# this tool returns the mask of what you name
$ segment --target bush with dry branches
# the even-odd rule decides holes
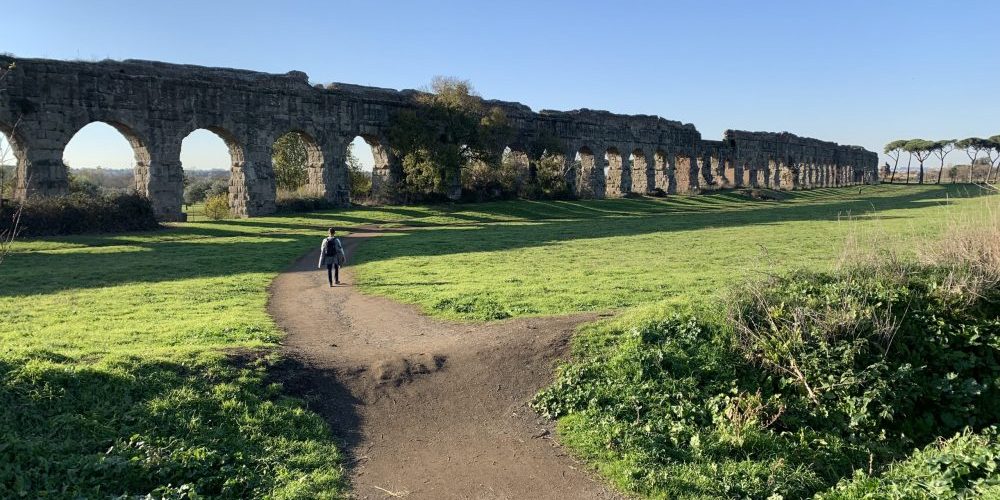
[[[923,246],[909,258],[884,246],[848,245],[852,253],[864,247],[869,254],[829,273],[799,272],[752,282],[740,287],[729,303],[728,318],[735,332],[734,343],[745,358],[779,377],[782,384],[796,389],[805,404],[789,403],[789,419],[845,429],[850,439],[883,440],[889,435],[913,443],[969,426],[988,425],[1000,411],[1000,385],[993,382],[1000,374],[1000,328],[1000,224],[995,211],[973,224],[952,223],[942,240]]]
[[[957,297],[962,297],[968,300],[977,300],[996,288],[1000,282],[1000,203],[993,196],[984,201],[981,209],[974,218],[952,219],[942,238],[931,243],[923,245],[918,253],[918,257],[923,264],[942,267],[947,271],[941,283],[941,290]]]

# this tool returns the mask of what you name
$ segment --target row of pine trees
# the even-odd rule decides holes
[[[932,141],[922,139],[896,140],[885,145],[884,152],[894,163],[890,166],[887,162],[884,166],[882,176],[884,181],[896,182],[900,160],[904,153],[908,155],[905,172],[905,182],[910,183],[910,170],[914,159],[918,165],[916,183],[921,184],[925,183],[925,161],[933,157],[939,160],[940,164],[936,174],[936,182],[940,185],[945,169],[945,160],[949,154],[955,151],[962,151],[969,157],[968,170],[964,179],[968,182],[981,182],[990,183],[995,182],[1000,174],[1000,135],[995,135],[986,139],[973,137],[957,140],[952,139]],[[953,165],[947,172],[952,183],[958,180],[961,168]]]

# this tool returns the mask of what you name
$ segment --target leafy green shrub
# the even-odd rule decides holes
[[[280,213],[288,213],[307,212],[330,209],[336,207],[333,203],[319,196],[296,195],[294,196],[279,196],[276,202],[276,210]]]
[[[519,181],[519,165],[509,157],[498,163],[482,162],[474,162],[462,169],[461,173],[463,194],[462,201],[473,201],[478,202],[513,198],[517,193]]]
[[[832,489],[816,496],[823,500],[842,500],[867,498],[908,499],[971,498],[1000,498],[1000,443],[996,427],[991,427],[977,433],[966,430],[950,439],[933,443],[894,464],[881,475],[872,476],[859,469],[852,478],[841,481]]]
[[[995,422],[1000,412],[1000,344],[1000,293],[995,286],[975,298],[953,293],[941,287],[952,270],[916,266],[890,275],[863,268],[836,275],[802,273],[786,278],[773,278],[757,287],[743,287],[729,314],[739,333],[739,347],[745,357],[777,376],[788,398],[797,398],[781,421],[793,426],[825,427],[838,430],[843,438],[856,442],[883,443],[897,448],[919,445],[967,426],[980,427]]]
[[[224,180],[214,179],[199,179],[190,183],[184,190],[184,204],[191,205],[203,202],[208,197],[228,194],[228,182]]]
[[[68,181],[68,190],[70,194],[77,194],[89,197],[98,197],[102,195],[102,190],[100,186],[89,178],[70,174]]]
[[[205,201],[204,212],[206,217],[215,220],[219,220],[226,219],[231,217],[231,213],[229,205],[228,195],[219,194],[208,197]]]
[[[522,189],[521,196],[528,199],[571,199],[573,195],[566,182],[563,159],[552,155],[544,155],[537,163],[536,168],[529,180]]]
[[[943,286],[956,280],[956,267],[913,266],[887,273],[876,266],[853,269],[837,274],[798,273],[743,287],[731,301],[727,318],[707,310],[693,314],[661,313],[648,317],[607,323],[584,330],[578,338],[575,361],[561,368],[554,384],[537,395],[533,405],[545,415],[558,418],[563,441],[590,460],[624,490],[668,498],[807,496],[829,487],[856,470],[882,470],[914,449],[969,426],[976,430],[997,423],[1000,412],[1000,289],[994,284],[973,289]]]
[[[148,230],[159,228],[152,205],[148,199],[138,194],[123,194],[103,196],[93,196],[81,194],[71,194],[66,196],[33,198],[24,204],[17,233],[23,237],[88,233],[106,233]],[[6,205],[0,209],[0,231],[9,230],[13,220],[12,216],[17,207],[13,205]]]
[[[223,195],[229,195],[229,182],[225,180],[214,180],[211,184],[205,194],[206,197],[212,196]]]
[[[373,185],[372,172],[352,168],[349,169],[350,183],[350,193],[352,201],[361,201],[367,199],[371,194]]]
[[[440,169],[431,153],[419,148],[405,156],[402,161],[403,173],[403,181],[399,187],[405,203],[447,201],[450,180],[456,173]],[[461,158],[461,154],[457,152],[457,148],[452,148],[438,153],[443,156],[450,152],[448,163],[458,161],[454,158]]]
[[[760,390],[771,386],[767,376],[743,361],[724,329],[690,315],[667,314],[631,321],[609,323],[585,330],[577,344],[577,355],[581,360],[561,368],[554,384],[537,395],[533,405],[545,415],[560,418],[559,429],[565,443],[592,461],[622,489],[646,495],[669,498],[736,497],[765,498],[773,494],[800,496],[817,490],[834,480],[813,464],[831,463],[832,452],[843,445],[835,440],[826,446],[800,446],[800,442],[821,443],[827,436],[808,430],[796,435],[773,432],[773,422],[784,410],[778,397]]]

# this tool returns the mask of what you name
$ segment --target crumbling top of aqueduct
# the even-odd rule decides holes
[[[284,75],[137,60],[88,62],[2,57],[0,64],[17,63],[0,84],[0,129],[9,137],[17,162],[16,197],[56,195],[68,191],[62,150],[79,129],[97,120],[114,126],[130,141],[135,153],[136,188],[150,198],[163,219],[180,219],[183,187],[180,153],[182,139],[195,129],[207,129],[221,136],[228,146],[232,157],[231,206],[243,217],[274,211],[275,185],[271,163],[272,145],[279,136],[294,131],[305,137],[309,150],[309,190],[338,204],[349,204],[348,176],[344,162],[348,144],[358,135],[373,146],[376,188],[398,181],[402,171],[386,136],[395,112],[415,106],[416,90],[401,91],[347,84],[311,85],[306,74],[295,70]],[[721,141],[705,140],[693,125],[649,115],[623,115],[585,109],[572,111],[532,110],[521,103],[490,100],[487,104],[502,107],[513,125],[514,135],[507,147],[530,163],[539,159],[542,138],[550,148],[555,140],[568,164],[567,182],[582,196],[600,197],[657,191],[673,193],[742,185],[761,185],[790,189],[877,181],[877,155],[862,148],[782,133],[727,131]]]

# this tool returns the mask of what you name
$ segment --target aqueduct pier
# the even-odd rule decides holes
[[[151,199],[158,214],[164,220],[182,219],[183,177],[180,158],[181,141],[195,129],[208,129],[225,140],[231,155],[230,206],[238,216],[255,216],[274,212],[276,191],[271,159],[273,142],[284,133],[296,132],[304,136],[308,151],[308,191],[337,204],[349,205],[349,178],[345,163],[349,143],[359,135],[372,147],[375,159],[373,177],[375,194],[401,179],[402,169],[386,137],[395,111],[416,106],[416,90],[401,91],[345,84],[311,85],[305,73],[293,71],[283,75],[136,60],[87,62],[11,58],[0,57],[2,67],[16,63],[0,82],[0,131],[6,133],[17,161],[16,199],[63,194],[69,189],[62,151],[79,129],[96,120],[112,125],[128,139],[135,153],[135,188]],[[581,197],[603,198],[654,192],[685,193],[729,187],[758,186],[782,189],[801,189],[877,182],[877,155],[858,146],[847,146],[786,133],[726,131],[722,140],[704,140],[694,126],[649,115],[623,115],[591,110],[536,112],[517,102],[485,101],[504,110],[515,131],[505,148],[525,161],[526,170],[545,153],[559,154],[567,164],[566,181]]]

